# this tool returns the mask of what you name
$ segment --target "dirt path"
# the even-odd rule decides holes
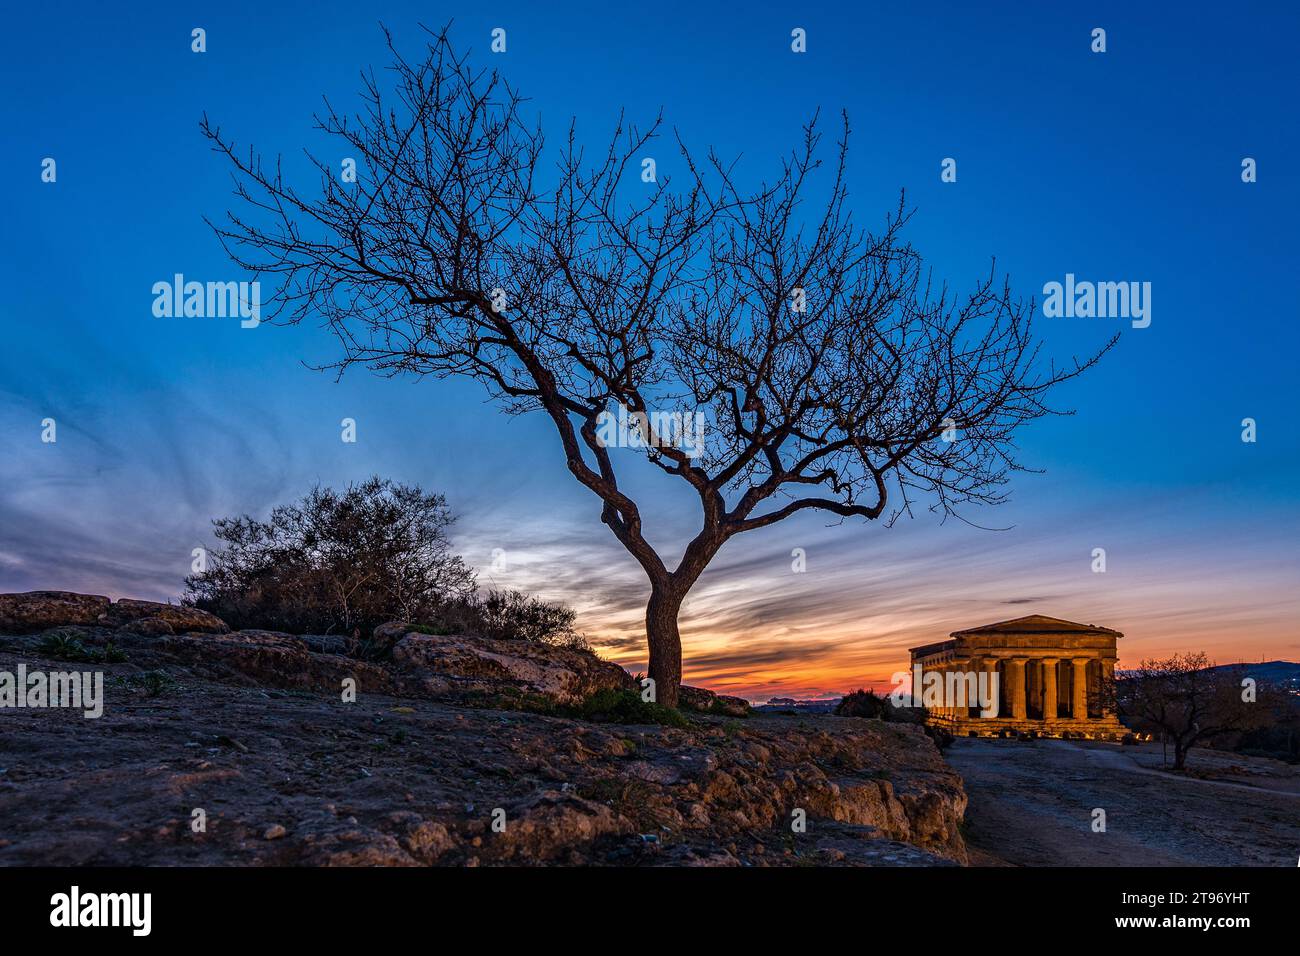
[[[1125,747],[1097,742],[981,740],[959,739],[947,753],[948,760],[964,777],[969,800],[965,831],[975,862],[990,865],[1132,866],[1151,865],[1295,866],[1300,849],[1300,769],[1269,760],[1203,751],[1193,752],[1187,777],[1162,771],[1159,744]],[[1094,809],[1105,810],[1106,832],[1093,831]]]

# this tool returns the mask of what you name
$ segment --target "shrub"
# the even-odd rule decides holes
[[[163,670],[151,670],[128,676],[126,682],[129,686],[140,688],[150,697],[156,697],[176,687],[176,681]]]
[[[110,641],[102,650],[86,647],[78,634],[55,631],[44,635],[39,644],[39,651],[47,657],[70,662],[101,663],[120,663],[128,660],[127,655]]]
[[[484,595],[468,595],[446,602],[433,613],[428,622],[410,626],[411,630],[431,635],[470,634],[498,640],[522,640],[545,643],[580,650],[590,650],[587,640],[574,630],[575,610],[561,603],[549,602],[516,590],[490,590]]]
[[[888,712],[894,709],[888,699],[879,697],[871,690],[860,689],[844,696],[836,706],[835,714],[839,716],[859,717],[870,719],[889,719]]]
[[[625,724],[657,724],[681,728],[690,727],[689,721],[678,711],[660,704],[643,701],[637,691],[606,689],[592,694],[573,710],[573,716],[592,721]]]
[[[44,635],[41,640],[39,646],[40,652],[46,656],[59,660],[70,661],[87,661],[91,659],[90,653],[78,637],[58,632]]]
[[[297,503],[276,507],[265,522],[247,516],[215,520],[214,533],[223,544],[210,553],[208,569],[187,578],[186,603],[219,616],[234,628],[259,627],[298,633],[349,634],[392,620],[427,621],[446,603],[473,593],[474,574],[452,550],[447,532],[454,519],[442,495],[423,492],[421,488],[374,477],[339,492],[318,486]]]

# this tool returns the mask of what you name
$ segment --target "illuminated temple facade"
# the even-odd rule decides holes
[[[1114,714],[1113,677],[1119,631],[1039,615],[1035,615],[950,633],[948,640],[910,649],[915,690],[917,677],[938,671],[947,687],[972,675],[997,675],[998,700],[995,716],[985,715],[974,699],[964,700],[946,695],[928,710],[927,723],[947,729],[958,736],[996,736],[1032,732],[1041,736],[1116,739],[1127,732]]]

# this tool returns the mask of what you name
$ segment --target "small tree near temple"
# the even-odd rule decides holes
[[[1144,660],[1138,668],[1116,683],[1120,711],[1125,716],[1161,731],[1174,746],[1173,770],[1183,770],[1190,747],[1232,733],[1243,732],[1265,726],[1272,713],[1267,705],[1246,692],[1243,683],[1246,673],[1244,668],[1220,668],[1213,666],[1204,652],[1188,652],[1161,659]]]

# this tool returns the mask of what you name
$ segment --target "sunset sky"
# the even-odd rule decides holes
[[[173,5],[63,11],[58,2],[14,8],[0,50],[14,80],[4,105],[0,425],[0,590],[62,589],[176,600],[196,546],[211,545],[211,517],[265,511],[322,483],[340,486],[376,473],[444,492],[457,513],[456,544],[487,586],[518,587],[572,603],[594,645],[633,671],[644,669],[644,576],[600,522],[598,501],[569,476],[549,421],[500,415],[473,383],[378,379],[358,370],[339,381],[303,366],[338,355],[330,336],[313,327],[240,329],[238,319],[155,319],[151,286],[178,273],[199,281],[241,279],[201,220],[231,206],[229,173],[197,131],[204,111],[240,144],[285,154],[287,174],[299,173],[321,95],[351,107],[361,67],[385,65],[380,19],[415,53],[415,24],[454,21],[453,38],[520,88],[556,140],[572,116],[594,137],[607,135],[620,111],[648,120],[660,109],[689,143],[741,158],[745,175],[769,175],[815,109],[852,119],[851,202],[861,221],[877,224],[904,187],[917,212],[907,234],[940,278],[967,290],[994,256],[1025,297],[1072,272],[1082,279],[1152,283],[1152,325],[1140,330],[1119,319],[1036,318],[1048,355],[1065,362],[1123,331],[1118,349],[1055,400],[1077,414],[1036,422],[1021,435],[1021,461],[1040,472],[1015,477],[1012,503],[944,523],[923,511],[890,527],[809,515],[731,540],[695,588],[683,614],[686,681],[753,698],[830,694],[887,681],[907,664],[906,648],[975,625],[1036,612],[1120,629],[1120,667],[1177,650],[1204,650],[1220,662],[1300,657],[1300,433],[1295,422],[1300,338],[1295,229],[1300,185],[1289,166],[1299,151],[1291,71],[1300,13],[1271,4],[1238,4],[1216,19],[1180,19],[1127,4],[1047,5],[930,4],[911,13],[887,5],[745,4],[590,5],[587,15],[552,16],[539,4],[356,3]],[[698,527],[692,496],[621,451],[652,540],[674,556]],[[672,172],[676,154],[666,141],[656,155],[661,175]],[[507,53],[487,53],[493,27],[507,29]],[[357,419],[358,443],[339,441],[341,418]],[[190,30],[207,29],[208,53],[190,53]],[[1242,157],[1257,158],[1259,182],[1241,182]],[[1090,53],[1090,31],[1107,28],[1107,53]],[[790,52],[792,28],[807,29],[808,53]],[[58,443],[41,443],[41,419],[57,419]],[[958,182],[940,183],[943,158],[958,160]],[[57,183],[40,182],[42,158],[57,159]],[[1240,440],[1245,417],[1257,419],[1258,442]],[[1092,551],[1106,548],[1107,573],[1092,573]],[[791,571],[793,548],[807,552],[806,572]],[[506,570],[491,571],[494,549],[505,550]]]

